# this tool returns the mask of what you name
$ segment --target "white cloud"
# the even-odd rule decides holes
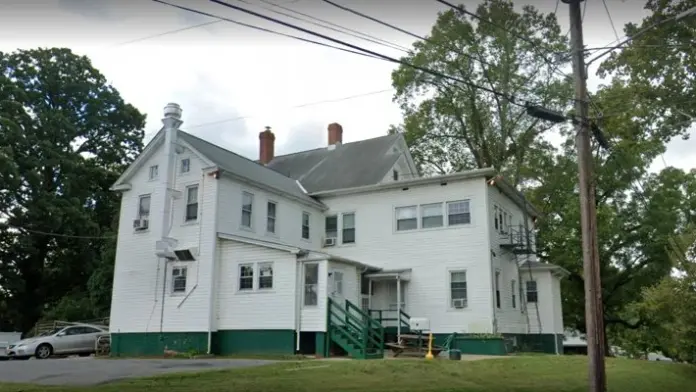
[[[336,121],[343,124],[345,141],[359,140],[384,134],[390,124],[400,122],[400,110],[391,100],[391,93],[376,94],[343,101],[299,108],[294,107],[305,103],[336,99],[390,88],[392,64],[261,32],[224,22],[149,39],[144,38],[212,20],[150,1],[78,0],[7,0],[0,5],[0,50],[37,47],[68,46],[78,53],[88,55],[126,99],[148,115],[147,132],[150,137],[159,127],[163,106],[169,102],[178,102],[184,110],[184,128],[195,134],[253,158],[258,154],[258,133],[267,125],[272,127],[277,136],[277,151],[281,154],[326,144],[326,124]],[[433,1],[416,1],[396,3],[340,0],[347,5],[421,35],[427,34],[441,6]],[[411,37],[344,12],[318,1],[272,0],[305,13],[409,47],[413,41]],[[190,1],[170,0],[180,5],[295,35],[312,38],[308,35],[202,0]],[[599,2],[588,5],[585,39],[587,46],[603,46],[613,39],[613,33],[603,7]],[[619,34],[624,23],[637,20],[644,14],[638,4],[609,2]],[[672,143],[665,159],[672,165],[689,165],[694,158],[693,148],[683,148],[687,142],[679,140]],[[330,35],[397,58],[401,52],[325,30]],[[315,30],[314,26],[272,14],[258,7],[234,3]],[[567,6],[561,2],[559,13],[562,26],[567,29]],[[555,2],[545,0],[540,8],[547,12],[554,10]],[[600,81],[591,74],[590,89],[595,88]]]

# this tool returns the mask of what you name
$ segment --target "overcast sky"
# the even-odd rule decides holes
[[[258,133],[268,124],[276,134],[276,154],[282,154],[326,145],[326,126],[333,121],[343,124],[345,142],[384,135],[389,125],[401,122],[400,110],[392,101],[390,73],[395,67],[389,63],[254,30],[223,21],[171,34],[157,35],[215,20],[146,0],[0,0],[0,51],[24,48],[63,46],[89,56],[94,64],[121,93],[125,99],[147,114],[147,140],[160,128],[163,107],[169,102],[180,103],[184,112],[183,129],[253,159],[258,157]],[[432,0],[400,1],[334,0],[343,4],[421,35],[427,34],[443,6]],[[407,47],[414,41],[411,37],[340,10],[319,0],[266,0]],[[616,39],[602,1],[589,0],[585,18],[585,44],[591,47],[604,46]],[[235,20],[305,37],[309,36],[204,0],[166,0],[174,3]],[[257,0],[248,0],[252,5],[230,0],[229,2],[397,57],[401,52],[274,14],[262,7],[288,13]],[[620,37],[626,22],[640,20],[645,14],[640,0],[606,0]],[[696,160],[696,141],[679,139],[671,143],[664,157],[667,164],[692,169]],[[528,0],[543,11],[552,12],[557,4],[555,0]],[[568,6],[560,2],[558,14],[563,29],[568,30]],[[589,80],[590,89],[595,88],[601,81],[592,73]],[[473,11],[477,1],[459,0]],[[665,165],[658,159],[652,168],[659,169]],[[311,104],[327,100],[336,100],[330,103]]]

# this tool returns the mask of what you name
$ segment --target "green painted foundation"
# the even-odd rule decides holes
[[[208,349],[208,332],[165,332],[163,333],[111,333],[111,355],[116,357],[123,356],[160,356],[164,354],[165,348],[179,352],[192,354],[207,353]],[[212,333],[212,345],[213,353],[217,355],[246,354],[274,354],[293,355],[295,351],[295,332],[291,330],[225,330]]]
[[[325,358],[329,356],[329,348],[330,346],[328,334],[324,332],[316,332],[315,337],[315,355],[318,357],[323,357]]]
[[[111,333],[111,356],[159,356],[164,355],[164,350],[167,349],[185,353],[206,353],[208,344],[208,332],[154,332],[152,333]]]
[[[221,355],[240,354],[274,354],[293,355],[295,352],[295,330],[225,330],[216,332],[213,341],[214,342],[215,354]]]

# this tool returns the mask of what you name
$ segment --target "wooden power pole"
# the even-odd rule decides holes
[[[583,258],[585,301],[586,334],[589,362],[589,392],[606,392],[605,357],[605,345],[602,294],[600,276],[600,267],[598,254],[596,212],[594,191],[590,131],[588,100],[586,81],[581,3],[584,0],[562,0],[569,5],[570,13],[570,23],[575,89],[576,123],[576,144],[578,151],[579,180]]]

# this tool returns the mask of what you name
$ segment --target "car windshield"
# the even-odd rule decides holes
[[[38,335],[40,337],[50,336],[55,334],[62,330],[64,328],[56,328],[49,331],[47,331]]]

